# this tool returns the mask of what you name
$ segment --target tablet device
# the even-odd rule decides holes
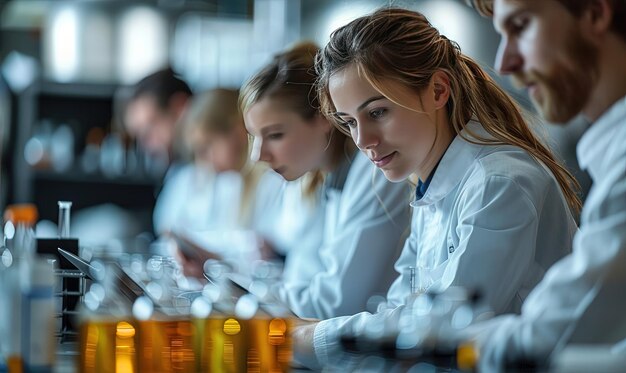
[[[259,307],[268,314],[275,317],[284,317],[288,316],[297,318],[296,314],[292,312],[289,306],[281,301],[278,297],[274,297],[270,303],[264,303]],[[256,296],[259,295],[254,293],[254,289],[250,290],[253,280],[248,276],[237,273],[231,273],[226,276],[232,286],[241,292],[240,296],[244,294],[252,294]]]
[[[233,276],[233,274],[225,274],[225,280],[227,285],[232,292],[232,296],[238,298],[245,294],[249,294],[250,292],[245,284],[236,280],[236,276]],[[203,273],[204,277],[211,283],[215,283],[213,279],[206,273]]]
[[[114,270],[114,274],[116,279],[115,284],[121,294],[129,300],[133,304],[137,298],[144,296],[148,297],[151,300],[155,307],[158,307],[156,300],[147,292],[142,284],[134,279],[116,262],[111,262]],[[58,248],[59,253],[84,274],[93,281],[97,281],[98,273],[101,269],[93,266],[88,262],[81,258],[65,250]]]
[[[241,274],[235,273],[230,273],[226,275],[228,279],[234,287],[235,287],[246,293],[250,293],[249,288],[252,281],[249,277]]]
[[[84,274],[88,278],[94,281],[97,281],[96,277],[99,271],[100,270],[76,255],[69,252],[61,248],[57,248],[59,254],[63,257]]]

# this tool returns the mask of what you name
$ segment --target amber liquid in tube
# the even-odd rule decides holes
[[[292,349],[289,331],[291,322],[287,319],[257,318],[249,320],[243,320],[227,317],[212,317],[205,320],[196,321],[202,324],[199,328],[204,332],[199,334],[198,345],[200,360],[199,371],[206,372],[289,372],[292,353]]]
[[[246,360],[247,362],[247,372],[288,372],[290,369],[290,364],[292,356],[292,345],[289,334],[290,324],[290,320],[278,318],[255,318],[250,320],[246,320],[243,324],[247,327],[248,351]]]
[[[140,372],[193,372],[197,371],[197,362],[194,344],[194,337],[197,333],[196,326],[191,320],[185,319],[169,319],[165,320],[152,320],[139,322],[137,343],[138,364]]]
[[[79,372],[92,372],[96,373],[101,372],[136,372],[135,347],[135,336],[136,332],[135,327],[131,322],[122,321],[100,320],[89,320],[81,326],[79,354]]]
[[[247,372],[289,372],[292,355],[292,344],[289,334],[292,323],[290,319],[260,317],[249,320],[242,320],[226,316],[213,316],[206,319],[180,319],[152,320],[135,322],[100,320],[91,320],[81,326],[79,372],[226,372],[230,373]]]

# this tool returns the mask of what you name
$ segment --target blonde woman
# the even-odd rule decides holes
[[[409,186],[405,183],[390,184],[356,148],[351,140],[335,128],[320,112],[314,86],[317,77],[313,68],[315,55],[318,50],[315,45],[304,43],[277,55],[271,62],[253,76],[241,89],[241,104],[247,130],[254,137],[252,157],[267,164],[287,181],[297,182],[304,177],[303,191],[311,196],[313,203],[321,207],[322,217],[312,224],[323,224],[317,235],[321,240],[315,247],[304,237],[287,252],[284,281],[277,291],[281,298],[300,317],[324,318],[350,314],[366,309],[367,299],[376,294],[385,293],[393,278],[393,264],[397,258],[408,227],[409,214],[406,202],[409,197]]]
[[[238,105],[238,91],[230,89],[215,89],[195,96],[184,116],[180,133],[182,141],[191,154],[194,163],[179,171],[175,178],[167,182],[154,212],[164,217],[156,227],[157,231],[176,238],[180,249],[178,257],[187,275],[201,278],[203,264],[206,259],[217,258],[233,261],[235,266],[244,267],[260,256],[261,252],[255,252],[255,243],[272,232],[274,227],[266,220],[267,214],[277,210],[283,181],[265,167],[249,163],[248,137]],[[242,237],[245,231],[250,235],[249,245],[244,247]],[[234,241],[243,244],[235,246]],[[259,240],[253,238],[258,235]]]
[[[388,292],[388,309],[376,314],[361,313],[354,316],[327,320],[300,328],[295,334],[297,356],[310,365],[333,363],[339,352],[338,339],[340,335],[359,333],[369,325],[376,323],[396,324],[406,299],[412,292],[443,291],[452,285],[481,290],[488,307],[497,313],[520,312],[522,302],[552,264],[570,251],[576,227],[570,210],[576,213],[580,206],[574,187],[575,181],[533,133],[516,105],[473,60],[461,53],[458,45],[439,33],[421,13],[391,7],[360,18],[334,31],[329,42],[319,55],[316,67],[320,76],[318,86],[322,109],[344,131],[350,135],[357,146],[390,180],[397,182],[415,174],[419,180],[413,203],[412,229],[396,267],[399,276]],[[409,278],[409,267],[414,267],[414,279]]]

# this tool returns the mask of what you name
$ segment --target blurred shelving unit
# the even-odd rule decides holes
[[[40,212],[40,218],[55,221],[58,210],[56,202],[60,200],[73,201],[73,209],[77,210],[105,203],[111,203],[130,211],[141,212],[141,216],[150,217],[162,175],[147,171],[145,159],[132,145],[127,142],[115,125],[117,98],[120,87],[112,84],[70,84],[39,81],[33,84],[17,97],[18,111],[13,179],[14,201],[19,202],[26,201],[36,203]],[[140,224],[148,229],[152,226],[150,221],[145,221]]]

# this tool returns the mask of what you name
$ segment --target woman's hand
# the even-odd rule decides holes
[[[200,279],[204,279],[204,264],[207,260],[212,259],[221,260],[220,256],[210,252],[192,242],[186,238],[172,232],[167,235],[173,241],[175,249],[173,256],[181,265],[185,276],[192,277]]]
[[[177,245],[173,255],[174,257],[181,266],[184,275],[188,277],[192,277],[200,279],[204,279],[203,272],[203,266],[204,262],[200,259],[190,258],[185,256]]]

